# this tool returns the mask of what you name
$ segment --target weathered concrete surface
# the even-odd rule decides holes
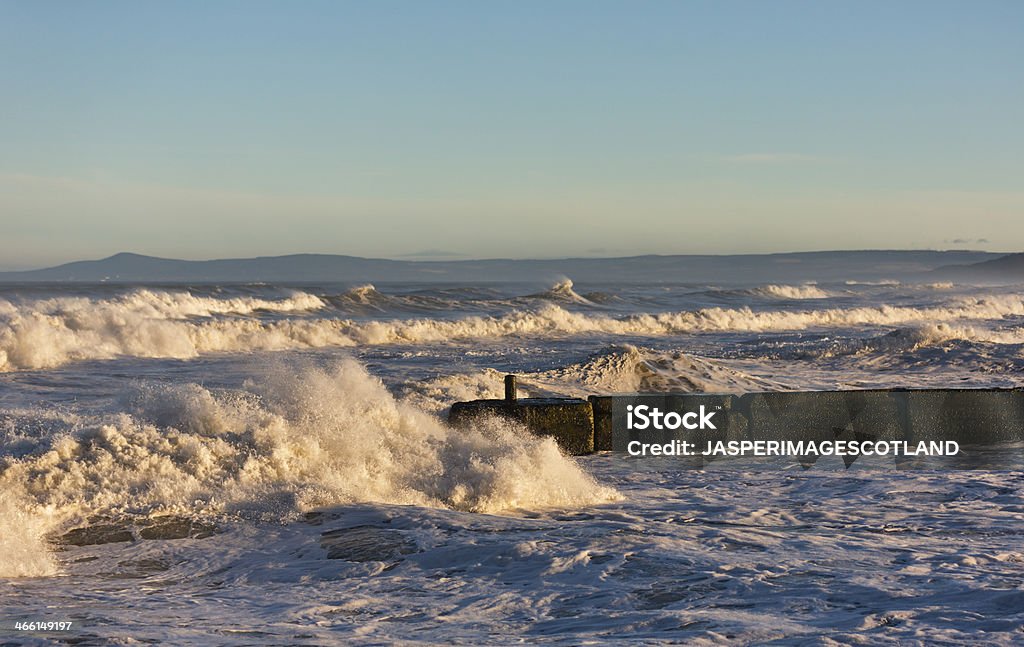
[[[609,396],[592,396],[587,397],[592,406],[594,421],[594,451],[613,451],[613,398]]]
[[[629,443],[633,441],[644,443],[664,444],[684,437],[698,447],[703,447],[710,442],[746,439],[749,425],[748,412],[741,407],[742,401],[736,396],[729,394],[706,394],[688,393],[680,394],[619,396],[612,399],[612,450],[625,452]],[[706,413],[711,413],[714,428],[677,430],[648,428],[627,430],[627,420],[630,406],[635,407],[648,406],[648,413],[655,407],[663,412],[697,412],[703,407]],[[698,454],[678,459],[692,467],[697,467],[711,459]]]
[[[750,411],[751,429],[758,437],[801,440],[845,438],[863,440],[954,440],[962,444],[981,444],[1024,439],[1024,391],[1008,389],[952,389],[884,390],[879,389],[823,392],[787,392],[747,394],[740,397],[742,407]]]
[[[992,443],[1024,439],[1024,389],[873,389],[866,390],[800,392],[765,392],[736,395],[706,394],[623,396],[614,399],[612,427],[615,432],[614,449],[621,451],[628,440],[663,441],[657,432],[625,434],[625,408],[630,404],[646,403],[667,410],[695,410],[702,405],[719,409],[715,433],[688,432],[686,437],[702,442],[708,439],[790,440],[795,441],[854,440],[890,441],[953,440],[963,445]],[[663,432],[665,442],[676,434]]]
[[[954,440],[962,444],[983,444],[1024,439],[1024,390],[978,390],[964,389],[960,390],[926,391],[907,391],[904,395],[906,402],[907,440]]]
[[[594,452],[594,421],[592,404],[587,400],[564,398],[528,398],[515,400],[478,400],[453,404],[449,414],[449,423],[456,427],[465,427],[484,416],[500,416],[521,423],[534,434],[553,437],[565,452],[574,455],[588,454]]]
[[[695,411],[702,406],[715,412],[715,429],[688,431],[685,437],[701,446],[708,441],[753,440],[832,441],[890,441],[953,440],[966,446],[1024,439],[1024,389],[872,389],[864,390],[799,392],[766,392],[739,394],[647,394],[624,396],[591,396],[588,401],[569,399],[480,400],[454,404],[448,419],[454,425],[465,425],[484,415],[500,415],[520,422],[536,434],[553,436],[566,452],[579,455],[597,451],[624,451],[629,440],[661,444],[679,436],[677,432],[648,429],[626,432],[626,409],[630,404],[656,406],[665,411]],[[514,396],[515,380],[505,382]],[[816,455],[806,458],[812,463]]]

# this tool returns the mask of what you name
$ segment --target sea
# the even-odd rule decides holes
[[[1024,445],[1010,443],[1000,451],[1020,461],[998,470],[898,469],[892,465],[821,460],[810,469],[782,458],[770,465],[734,461],[721,469],[690,469],[669,458],[633,458],[608,451],[574,458],[509,422],[490,420],[456,431],[444,422],[453,402],[502,396],[504,374],[517,374],[520,397],[654,392],[716,392],[893,387],[1024,387],[1024,287],[889,281],[774,284],[579,283],[564,278],[547,283],[233,285],[9,284],[0,286],[0,643],[101,645],[568,644],[1024,644]]]

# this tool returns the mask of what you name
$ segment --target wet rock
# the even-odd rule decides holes
[[[594,451],[613,451],[613,398],[609,396],[589,396],[588,399],[592,406],[594,422]]]
[[[188,538],[195,539],[201,539],[210,537],[217,533],[217,527],[211,524],[188,518],[172,516],[153,517],[138,524],[138,536],[143,539],[167,540]]]
[[[93,518],[88,525],[69,530],[55,540],[60,544],[70,546],[84,546],[147,540],[201,539],[210,537],[218,532],[218,528],[213,524],[185,517],[168,515],[149,518]]]
[[[83,546],[134,541],[134,536],[130,528],[122,524],[106,523],[92,525],[73,529],[60,536],[59,542],[66,545]]]

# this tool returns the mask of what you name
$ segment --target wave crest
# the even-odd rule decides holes
[[[761,332],[877,326],[933,325],[972,320],[993,320],[1024,315],[1024,301],[1019,295],[954,299],[940,306],[922,307],[884,305],[847,308],[759,310],[717,307],[690,311],[620,316],[573,312],[553,303],[497,316],[472,315],[461,319],[417,319],[364,321],[330,318],[290,318],[266,321],[251,317],[227,317],[197,320],[181,318],[182,309],[148,316],[118,300],[85,303],[65,311],[17,307],[0,314],[5,326],[0,329],[0,370],[47,368],[78,360],[105,359],[119,356],[189,358],[203,353],[402,343],[431,343],[470,339],[521,336],[545,337],[583,333],[647,336],[717,332]],[[287,307],[307,306],[316,303],[303,298]],[[1003,344],[1007,338],[993,333],[991,341]]]
[[[592,305],[591,301],[575,292],[573,280],[567,278],[563,278],[545,291],[537,294],[529,295],[529,298],[541,299],[558,302],[580,304]]]
[[[582,362],[546,371],[518,373],[520,392],[529,397],[576,397],[585,398],[589,395],[646,392],[728,392],[735,393],[769,390],[789,390],[789,385],[769,379],[758,377],[732,365],[728,360],[712,359],[681,352],[666,352],[643,349],[630,345],[612,346]],[[488,368],[477,372],[442,376],[428,380],[417,380],[400,386],[404,397],[426,410],[441,412],[457,401],[503,397],[503,372]]]
[[[821,299],[828,298],[832,295],[813,284],[807,284],[795,286],[791,285],[785,285],[769,284],[750,290],[754,294],[765,296],[796,300],[809,299]]]
[[[427,413],[395,399],[382,384],[351,359],[329,368],[282,366],[271,371],[267,379],[247,384],[242,392],[216,393],[195,384],[140,387],[124,412],[35,441],[40,445],[24,456],[0,458],[0,491],[24,490],[36,510],[52,510],[64,525],[96,515],[236,515],[286,521],[314,507],[357,502],[406,504],[494,513],[520,508],[569,507],[610,501],[618,496],[613,490],[599,485],[573,461],[560,453],[553,439],[534,437],[511,423],[495,419],[466,430],[452,430]]]

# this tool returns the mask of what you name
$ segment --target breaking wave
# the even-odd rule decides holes
[[[355,287],[340,296],[340,299],[345,300],[362,305],[377,305],[389,302],[389,298],[379,292],[374,285],[370,284]]]
[[[459,302],[433,295],[415,294],[390,295],[382,293],[372,284],[366,284],[351,289],[339,295],[323,297],[334,308],[342,312],[361,315],[377,313],[398,312],[421,312],[430,313],[447,310],[457,306]]]
[[[900,281],[894,280],[863,281],[861,280],[846,280],[845,284],[849,286],[888,286],[893,287],[902,285]]]
[[[533,384],[543,385],[548,393],[557,394],[578,389],[580,398],[592,393],[607,394],[637,392],[725,392],[738,393],[750,391],[783,390],[789,388],[781,383],[751,375],[732,366],[725,360],[707,358],[679,351],[667,352],[641,349],[631,345],[623,345],[595,355],[585,362],[527,376],[521,382],[527,387]]]
[[[590,305],[592,302],[574,291],[574,284],[571,279],[565,278],[556,283],[546,291],[528,296],[527,298],[538,299],[564,303],[583,304]]]
[[[777,381],[756,376],[730,365],[728,360],[713,359],[682,352],[665,352],[639,348],[629,344],[610,347],[582,362],[546,371],[517,373],[520,395],[524,397],[586,397],[590,395],[644,392],[725,392],[736,393],[771,390],[789,390],[791,386]],[[477,372],[442,376],[427,380],[417,380],[402,385],[403,396],[425,410],[441,412],[457,401],[502,398],[504,372],[489,368]]]
[[[91,319],[112,319],[135,317],[176,320],[227,314],[246,315],[262,311],[285,313],[316,310],[326,305],[319,297],[303,292],[295,292],[286,298],[273,300],[249,297],[221,298],[198,296],[186,291],[174,292],[145,289],[140,289],[109,299],[93,299],[85,297],[59,297],[35,300],[24,303],[13,303],[7,300],[0,300],[0,316],[13,316],[23,313],[62,317],[70,325],[89,326]]]
[[[918,323],[936,324],[972,320],[993,320],[1024,315],[1024,300],[1017,295],[954,299],[940,306],[922,307],[884,305],[846,308],[757,310],[719,307],[689,311],[619,316],[574,312],[552,303],[499,315],[476,315],[454,320],[422,319],[363,321],[335,318],[292,317],[267,321],[252,317],[209,317],[214,312],[244,313],[266,308],[282,312],[317,308],[324,303],[316,297],[301,294],[281,302],[245,299],[221,300],[143,291],[114,300],[62,299],[22,306],[0,301],[0,370],[47,368],[73,361],[128,356],[159,358],[191,358],[203,353],[405,343],[427,343],[513,336],[553,337],[576,334],[652,336],[712,332],[765,332],[868,326],[903,326]],[[1001,343],[999,334],[992,334],[991,341]]]
[[[5,487],[0,493],[0,578],[21,577],[37,577],[51,575],[57,572],[57,564],[48,548],[45,535],[51,524],[46,509],[32,511],[33,506],[19,491],[18,487]]]
[[[749,288],[717,288],[708,289],[703,293],[716,297],[722,297],[732,299],[747,299],[754,297],[760,299],[791,300],[826,299],[833,295],[812,283],[798,285],[776,284],[767,284]]]
[[[612,501],[619,495],[596,482],[560,452],[552,438],[537,438],[508,422],[492,419],[467,430],[452,431],[431,415],[398,400],[354,361],[348,360],[326,369],[309,366],[276,368],[264,381],[248,384],[242,392],[216,393],[195,384],[141,387],[122,412],[92,423],[69,425],[66,430],[35,441],[38,445],[23,455],[0,457],[0,575],[43,574],[54,566],[39,537],[47,526],[51,532],[94,516],[229,515],[285,522],[314,507],[356,502],[404,504],[493,513],[523,508],[570,507]],[[9,497],[12,492],[24,493],[17,502]]]
[[[831,296],[829,293],[812,284],[798,285],[800,286],[768,284],[749,291],[753,294],[777,298],[798,300],[805,299],[823,299]]]
[[[956,344],[977,344],[1024,345],[1024,329],[992,330],[978,327],[953,325],[944,323],[928,324],[896,329],[884,334],[864,339],[845,339],[828,345],[822,349],[811,352],[804,351],[797,354],[806,357],[824,358],[847,355],[870,355],[891,356],[897,353],[912,353],[923,349],[942,348]]]

